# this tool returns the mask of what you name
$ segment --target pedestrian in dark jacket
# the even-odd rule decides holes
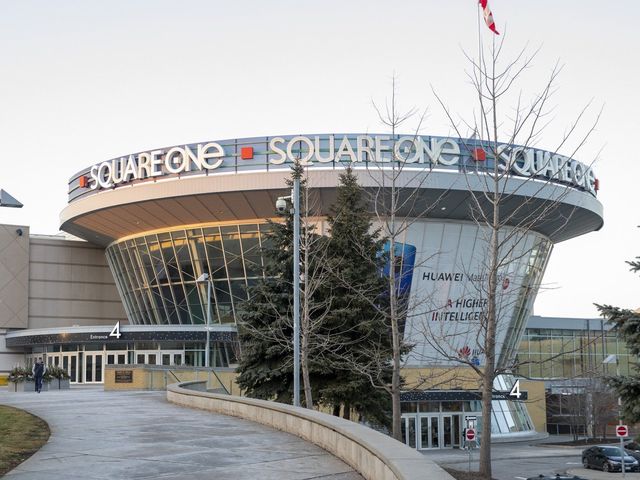
[[[43,361],[42,357],[39,357],[37,361],[33,364],[32,371],[35,381],[35,388],[38,393],[40,393],[42,388],[42,383],[44,374],[46,371],[46,366]]]

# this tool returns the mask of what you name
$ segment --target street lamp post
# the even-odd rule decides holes
[[[293,222],[293,310],[293,352],[294,356],[293,363],[294,375],[293,382],[293,406],[300,406],[300,204],[300,176],[294,175],[293,187],[291,196],[277,198],[276,207],[279,213],[286,213],[286,201],[290,200],[292,204]]]
[[[210,342],[210,334],[211,312],[211,289],[212,287],[210,277],[208,273],[204,273],[200,275],[196,281],[196,283],[207,283],[207,302],[206,331],[205,359],[205,367],[209,369],[210,364],[209,360]]]
[[[294,406],[300,406],[300,210],[299,206],[300,200],[300,179],[297,174],[294,179],[293,198],[294,219],[293,232],[293,240],[294,244],[293,255],[293,274],[294,304],[294,330],[293,334],[294,360],[294,398],[293,402]]]

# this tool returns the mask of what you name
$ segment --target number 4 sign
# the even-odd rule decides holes
[[[109,333],[109,337],[114,337],[118,339],[121,337],[120,328],[120,321],[118,321],[113,328],[110,334]]]
[[[514,397],[518,399],[522,396],[520,389],[520,380],[516,380],[516,381],[509,393],[509,397]]]

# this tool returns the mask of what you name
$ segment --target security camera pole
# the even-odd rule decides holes
[[[294,352],[293,367],[294,371],[293,388],[293,406],[300,406],[300,210],[299,206],[300,202],[300,178],[297,173],[294,177],[292,195],[288,197],[279,197],[278,202],[285,200],[291,200],[293,207],[292,212],[294,216],[293,221],[293,306],[294,313],[293,324],[293,346]]]
[[[300,178],[297,174],[294,179],[293,196],[294,223],[293,240],[294,244],[293,267],[294,307],[294,330],[293,334],[294,358],[294,406],[300,406],[300,207]]]

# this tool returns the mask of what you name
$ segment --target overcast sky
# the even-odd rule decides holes
[[[391,77],[396,73],[401,106],[429,110],[422,134],[448,135],[452,130],[434,99],[432,86],[460,116],[469,116],[473,93],[464,74],[469,67],[461,51],[477,52],[477,10],[475,0],[317,1],[119,1],[7,0],[0,2],[0,186],[25,204],[23,210],[0,209],[0,223],[27,224],[36,233],[57,233],[60,213],[66,203],[67,178],[88,165],[128,153],[170,145],[229,138],[300,133],[384,132],[372,107],[372,99],[382,104],[390,94]],[[538,315],[595,316],[594,302],[639,308],[640,277],[630,273],[624,262],[640,254],[640,205],[637,184],[640,177],[638,67],[640,3],[635,1],[541,0],[534,2],[494,0],[490,2],[499,31],[507,33],[506,53],[510,55],[529,44],[530,51],[542,47],[520,88],[526,95],[539,89],[557,60],[564,65],[554,98],[554,120],[537,146],[551,150],[573,117],[591,100],[590,121],[603,104],[605,110],[597,129],[575,158],[589,164],[601,151],[595,169],[601,185],[599,197],[605,208],[605,227],[600,231],[556,245],[534,310]]]

